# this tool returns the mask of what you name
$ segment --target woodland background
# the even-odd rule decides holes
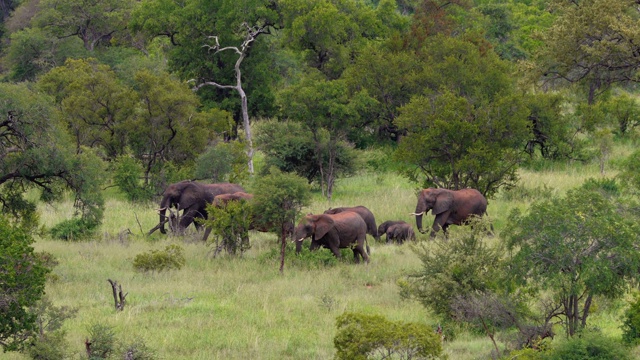
[[[451,0],[356,1],[352,0],[130,1],[0,0],[0,235],[0,311],[0,343],[7,358],[72,358],[133,356],[137,358],[350,358],[349,344],[367,343],[366,356],[380,358],[385,351],[401,358],[448,354],[450,358],[524,357],[565,359],[591,346],[616,358],[633,357],[640,332],[640,306],[635,295],[640,265],[638,229],[640,177],[638,71],[640,64],[640,14],[636,0]],[[157,222],[157,197],[167,185],[185,179],[238,182],[257,194],[276,178],[294,181],[302,179],[309,193],[298,214],[339,206],[366,205],[379,220],[402,219],[411,222],[416,190],[424,187],[477,188],[489,199],[489,218],[496,230],[493,238],[464,228],[454,229],[449,239],[420,237],[415,245],[373,244],[372,263],[362,267],[319,254],[288,255],[284,273],[277,272],[278,242],[273,234],[251,233],[252,248],[240,255],[211,256],[211,246],[189,236],[144,236]],[[130,295],[122,312],[113,310],[107,279],[116,279]],[[169,260],[145,272],[135,265],[141,255],[166,255]],[[422,334],[425,346],[391,340],[410,331]],[[379,328],[355,332],[360,315]],[[384,321],[418,326],[382,334],[375,331],[395,328]],[[431,342],[435,329],[443,330],[445,343]],[[99,355],[95,345],[104,343],[107,350]],[[85,341],[94,344],[94,353],[87,351]]]

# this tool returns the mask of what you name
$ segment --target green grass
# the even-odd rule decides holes
[[[35,249],[53,253],[60,263],[54,270],[58,280],[47,285],[47,294],[55,304],[73,306],[79,309],[78,315],[65,323],[70,348],[78,359],[84,355],[84,344],[90,325],[98,323],[114,326],[118,338],[130,341],[140,337],[164,359],[331,359],[334,354],[335,318],[347,310],[383,315],[392,320],[420,322],[435,327],[439,322],[429,311],[416,302],[401,299],[396,281],[403,275],[420,268],[420,261],[409,245],[391,246],[376,244],[368,237],[372,250],[370,265],[356,265],[346,260],[333,267],[313,270],[287,263],[284,274],[279,274],[277,261],[265,261],[263,255],[278,245],[272,234],[251,233],[252,248],[242,257],[212,256],[211,248],[196,240],[196,235],[179,238],[157,233],[150,237],[142,235],[157,223],[156,204],[133,205],[118,199],[107,200],[104,223],[95,240],[84,242],[63,242],[38,237]],[[339,180],[331,202],[315,193],[313,203],[305,212],[319,213],[330,207],[364,205],[374,212],[378,223],[393,219],[413,223],[416,187],[397,174],[361,175]],[[544,186],[554,193],[560,193],[580,184],[587,178],[600,176],[597,164],[573,165],[538,172],[522,170],[520,186],[535,193]],[[157,273],[140,273],[133,270],[132,262],[135,255],[155,249],[161,249],[170,244],[178,244],[185,249],[186,265],[180,270]],[[444,345],[450,359],[483,359],[489,357],[493,344],[485,337],[464,332]],[[490,201],[488,211],[498,234],[504,228],[508,214],[514,208],[526,208],[531,198],[515,199],[500,194]],[[609,306],[601,306],[590,320],[609,334],[619,337],[620,309],[608,313]],[[70,201],[56,206],[44,205],[40,207],[41,221],[47,228],[73,214]],[[128,294],[124,311],[116,313],[108,279],[117,280]],[[24,359],[20,354],[0,354],[1,359]],[[418,234],[419,240],[427,240],[427,235]],[[432,216],[427,216],[426,225],[432,221]],[[498,236],[486,241],[500,241]]]

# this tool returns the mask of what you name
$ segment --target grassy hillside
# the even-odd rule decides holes
[[[334,354],[335,318],[347,310],[383,315],[392,320],[413,321],[437,327],[437,319],[418,303],[401,299],[396,281],[401,276],[418,268],[421,263],[408,245],[392,246],[377,244],[369,237],[372,250],[370,265],[356,265],[346,260],[333,267],[316,269],[287,264],[283,275],[279,274],[277,262],[265,257],[277,244],[274,234],[251,233],[252,248],[240,259],[224,256],[212,257],[211,248],[189,236],[181,238],[156,234],[149,238],[142,235],[157,223],[156,205],[133,205],[112,198],[107,203],[103,227],[96,239],[86,242],[64,242],[41,238],[37,240],[36,249],[54,254],[60,264],[53,270],[58,280],[47,284],[47,294],[54,304],[73,306],[79,309],[77,316],[64,324],[71,350],[79,357],[84,354],[84,342],[91,324],[113,325],[118,338],[128,341],[140,338],[163,359],[330,359]],[[367,174],[340,180],[331,203],[316,194],[312,205],[306,212],[320,212],[331,206],[366,205],[375,215],[378,223],[391,219],[413,220],[410,214],[415,208],[415,187],[399,176],[391,174],[376,175]],[[535,172],[522,170],[519,188],[508,194],[500,194],[490,201],[488,211],[498,234],[504,228],[509,211],[515,207],[525,208],[532,198],[565,191],[591,177],[600,176],[598,166],[570,164]],[[134,271],[132,261],[136,254],[162,248],[169,244],[177,244],[185,248],[186,264],[181,270],[147,274]],[[445,343],[445,350],[450,359],[480,359],[488,357],[492,346],[486,337],[463,332],[454,340]],[[589,320],[609,334],[619,336],[620,314],[623,303],[609,304],[603,302]],[[54,206],[41,206],[41,219],[45,226],[49,226],[72,214],[71,203]],[[128,294],[124,312],[115,312],[111,288],[106,279],[117,280]],[[0,354],[0,358],[23,359],[20,354]],[[615,158],[629,151],[627,147],[618,149]],[[425,220],[429,225],[434,217],[428,215]],[[425,235],[418,234],[419,240],[428,241]],[[499,241],[498,236],[485,241]]]

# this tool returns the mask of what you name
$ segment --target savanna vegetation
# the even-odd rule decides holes
[[[0,0],[0,356],[9,359],[288,359],[425,358],[622,359],[640,356],[640,302],[637,291],[640,274],[640,116],[637,85],[640,66],[640,13],[635,0],[142,0],[138,1]],[[417,241],[396,245],[369,240],[371,263],[355,265],[349,248],[338,259],[325,249],[294,254],[290,228],[306,213],[320,213],[331,207],[365,205],[379,221],[402,220],[412,224],[417,190],[428,187],[476,188],[489,200],[488,216],[433,238],[417,232]],[[184,180],[239,183],[254,197],[209,209],[212,235],[205,243],[193,227],[184,232],[148,233],[158,225],[158,199],[167,185]]]

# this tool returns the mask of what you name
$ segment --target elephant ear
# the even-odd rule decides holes
[[[317,220],[315,226],[315,232],[314,237],[316,240],[321,238],[325,236],[334,226],[334,222],[332,218],[328,216],[320,216]]]
[[[453,194],[448,191],[440,193],[437,197],[435,204],[432,210],[432,214],[436,215],[450,210],[453,204]]]

